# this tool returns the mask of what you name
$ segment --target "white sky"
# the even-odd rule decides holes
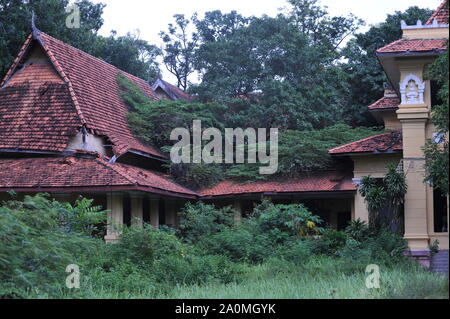
[[[141,38],[160,47],[161,41],[157,33],[167,29],[167,24],[173,21],[173,14],[181,13],[189,17],[196,11],[201,17],[204,12],[218,9],[224,12],[236,11],[245,16],[266,14],[272,17],[278,13],[278,9],[287,6],[287,1],[283,0],[185,0],[171,0],[165,1],[157,0],[93,0],[93,2],[102,2],[106,4],[103,16],[105,22],[99,34],[107,36],[113,28],[120,36],[130,31],[139,30]],[[329,15],[347,15],[351,13],[364,20],[369,25],[385,21],[386,15],[399,11],[403,11],[409,7],[414,5],[424,8],[436,9],[443,0],[321,0],[319,4],[328,6]],[[164,79],[174,82],[172,78],[162,65]],[[367,28],[366,26],[361,31]]]

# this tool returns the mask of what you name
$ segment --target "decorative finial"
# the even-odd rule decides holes
[[[32,32],[34,37],[38,37],[40,33],[40,31],[36,26],[35,22],[36,18],[36,15],[33,9],[32,14]]]

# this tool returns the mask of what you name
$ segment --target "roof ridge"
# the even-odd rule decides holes
[[[23,57],[23,56],[31,41],[33,37],[33,33],[30,33],[25,41],[21,47],[17,56],[13,62],[5,75],[2,80],[0,84],[0,88],[2,88],[6,83],[9,79],[12,74],[13,70],[17,67],[17,65]]]
[[[131,184],[135,185],[139,184],[137,182],[132,179],[129,175],[125,173],[120,170],[119,171],[115,165],[108,162],[101,158],[95,158],[95,160],[104,166],[108,168],[113,170],[120,175],[130,182]]]
[[[72,84],[72,83],[62,68],[57,60],[54,55],[48,47],[45,42],[45,40],[40,37],[42,33],[46,35],[48,34],[41,32],[37,33],[33,33],[33,36],[41,45],[51,61],[57,71],[63,79],[63,80],[68,86],[69,91],[77,113],[83,126],[87,124],[83,114]]]
[[[44,34],[44,35],[61,44],[65,46],[69,46],[77,51],[81,54],[88,56],[94,59],[103,64],[105,64],[111,67],[112,67],[118,71],[123,73],[131,77],[136,80],[145,82],[151,89],[151,84],[149,83],[145,80],[138,77],[132,74],[122,70],[115,66],[97,57],[71,45],[48,34],[44,32],[41,31],[40,34]]]

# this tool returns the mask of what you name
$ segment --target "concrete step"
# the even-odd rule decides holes
[[[448,250],[442,250],[432,256],[431,263],[431,271],[441,274],[447,275],[448,277],[449,269],[449,259]]]

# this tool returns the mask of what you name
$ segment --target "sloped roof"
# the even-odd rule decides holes
[[[28,82],[25,86],[13,86],[0,89],[0,149],[14,149],[40,151],[60,152],[65,150],[70,138],[75,135],[81,123],[74,106],[67,85],[58,83],[46,82],[42,84],[32,83]]]
[[[153,193],[166,193],[173,196],[195,197],[196,193],[171,181],[169,177],[160,173],[118,163],[112,164],[105,159],[99,158],[59,157],[55,158],[0,159],[0,190],[5,191],[11,190],[24,191],[60,191],[75,189],[80,190],[113,190],[117,189],[138,190]]]
[[[401,131],[393,131],[373,136],[360,140],[347,144],[329,150],[329,154],[335,155],[340,154],[371,153],[375,154],[382,153],[400,152],[403,150],[403,146],[402,135]]]
[[[131,80],[150,98],[157,99],[153,91],[147,82],[132,75],[124,72],[113,66],[42,32],[36,30],[27,39],[18,56],[0,86],[4,86],[14,73],[25,54],[32,40],[36,40],[42,47],[69,90],[72,101],[81,124],[86,126],[93,134],[107,137],[113,144],[115,154],[120,155],[130,150],[134,150],[159,157],[165,157],[158,149],[142,144],[132,133],[128,125],[126,117],[128,109],[120,95],[120,89],[116,79],[120,72]]]
[[[437,20],[439,24],[448,24],[449,17],[449,13],[448,0],[444,0],[433,14],[426,23],[428,25],[433,23],[433,20]]]
[[[439,53],[446,50],[446,39],[426,39],[416,40],[400,39],[389,44],[381,48],[376,51],[377,54],[396,53],[400,53],[404,52],[415,53],[435,52]]]
[[[357,189],[352,182],[352,174],[344,171],[321,171],[319,172],[313,172],[296,178],[292,178],[278,181],[261,181],[242,184],[234,181],[224,181],[210,188],[201,190],[200,193],[203,196],[219,196],[245,194],[266,193],[298,193],[321,192],[353,191]]]
[[[401,101],[398,97],[383,97],[368,107],[370,111],[371,110],[382,110],[393,109],[397,109]]]
[[[163,90],[172,100],[178,100],[180,99],[188,101],[192,101],[192,99],[193,99],[191,95],[185,92],[176,86],[169,83],[161,79],[157,79],[157,81],[153,84],[152,88],[154,92],[155,90],[159,89]]]

